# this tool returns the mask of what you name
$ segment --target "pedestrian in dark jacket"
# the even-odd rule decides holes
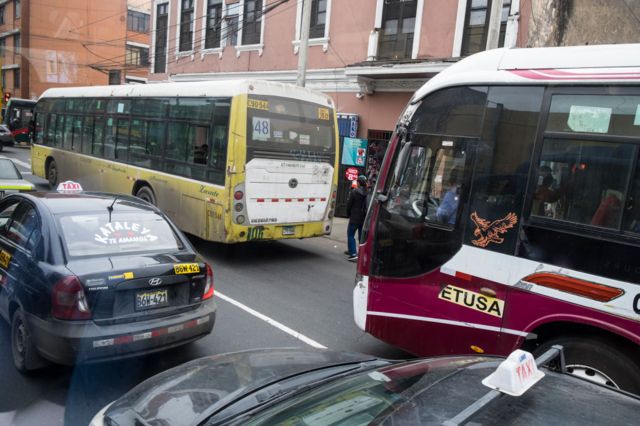
[[[357,180],[357,187],[350,192],[347,204],[347,215],[349,219],[347,231],[348,249],[347,253],[349,257],[348,259],[354,261],[357,259],[357,253],[355,236],[356,230],[358,233],[358,239],[360,239],[363,225],[367,209],[367,178],[364,176],[359,176]]]

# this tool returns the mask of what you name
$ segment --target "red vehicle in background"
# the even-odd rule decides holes
[[[366,222],[359,253],[353,312],[358,326],[374,336],[420,356],[479,353],[505,355],[519,348],[540,352],[555,344],[563,345],[570,373],[640,394],[640,44],[532,49],[500,49],[479,53],[457,63],[427,82],[413,97],[401,117],[389,145]]]
[[[36,101],[32,100],[15,98],[11,98],[8,102],[5,109],[3,122],[9,129],[15,143],[31,143],[31,124]]]

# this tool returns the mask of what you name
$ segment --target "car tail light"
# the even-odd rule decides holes
[[[52,316],[59,319],[70,320],[82,320],[91,318],[91,312],[80,280],[75,276],[66,276],[56,283],[53,288],[52,295]]]
[[[244,195],[243,192],[238,190],[239,191],[235,191],[234,196],[235,200],[239,201],[240,199],[241,201]]]
[[[213,272],[211,267],[209,264],[205,263],[206,269],[206,279],[205,288],[204,288],[202,300],[205,300],[210,298],[213,297],[214,291],[214,281]]]

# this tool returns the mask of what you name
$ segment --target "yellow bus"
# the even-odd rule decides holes
[[[207,240],[227,243],[322,236],[331,232],[337,185],[337,119],[331,98],[297,86],[261,81],[232,81],[65,88],[55,88],[45,91],[36,104],[34,143],[32,149],[32,171],[36,175],[47,179],[52,187],[65,180],[78,181],[84,189],[132,194],[160,207],[186,232]]]

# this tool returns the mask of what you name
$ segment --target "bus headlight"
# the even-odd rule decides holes
[[[243,224],[245,222],[245,218],[244,215],[238,215],[236,218],[237,223],[239,224]]]

